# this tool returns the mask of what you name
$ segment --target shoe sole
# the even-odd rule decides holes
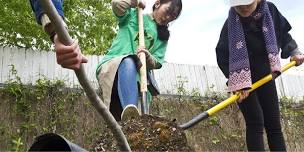
[[[123,110],[121,118],[122,122],[123,121],[131,119],[138,118],[140,115],[138,109],[134,106],[128,106]]]

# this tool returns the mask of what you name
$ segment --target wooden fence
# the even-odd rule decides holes
[[[64,80],[69,87],[79,86],[78,81],[73,71],[62,68],[56,64],[55,53],[51,52],[29,50],[7,47],[0,47],[0,84],[5,84],[6,82],[11,76],[10,69],[12,64],[18,72],[18,75],[21,79],[23,83],[30,84],[35,84],[36,80],[42,77],[45,77],[52,80],[57,79]],[[161,92],[163,94],[177,94],[179,86],[183,85],[182,87],[188,92],[194,91],[198,92],[202,95],[210,91],[221,92],[225,92],[226,88],[226,79],[219,69],[218,67],[206,65],[202,66],[196,65],[189,65],[181,64],[165,63],[162,68],[158,70],[154,70],[154,74]],[[286,96],[299,98],[303,98],[304,94],[304,76],[298,75],[283,74],[281,77],[276,80],[277,84],[277,89],[280,96]],[[96,67],[102,56],[96,56],[88,56],[89,62],[84,65],[87,75],[96,89],[98,85],[95,74]]]

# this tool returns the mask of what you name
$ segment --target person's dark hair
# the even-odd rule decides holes
[[[157,30],[159,39],[163,41],[168,41],[169,37],[170,37],[170,33],[168,29],[168,25],[158,25],[157,23]],[[178,14],[176,18],[177,19],[180,15],[180,13],[182,9],[182,1],[180,0],[160,0],[160,5],[161,5],[170,1],[172,1],[172,4],[169,9],[171,9],[173,12],[177,7],[178,9]],[[153,10],[155,10],[155,5],[153,5]]]

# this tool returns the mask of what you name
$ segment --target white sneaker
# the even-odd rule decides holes
[[[130,104],[126,106],[122,112],[121,116],[121,120],[124,121],[134,118],[138,118],[140,115],[138,110],[136,106],[131,104]]]

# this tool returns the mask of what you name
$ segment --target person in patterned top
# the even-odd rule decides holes
[[[289,33],[291,27],[287,20],[279,11],[274,4],[265,0],[230,0],[230,6],[229,15],[223,26],[216,49],[217,63],[223,73],[228,80],[228,92],[239,93],[240,97],[238,104],[246,121],[246,140],[248,151],[264,151],[263,135],[263,131],[265,127],[270,151],[286,151],[286,147],[281,129],[278,96],[274,79],[249,94],[248,90],[251,88],[252,84],[267,75],[271,73],[274,78],[281,73],[280,57],[284,59],[290,57],[290,61],[296,61],[296,66],[302,65],[304,58],[303,54],[299,50],[297,45]],[[279,49],[282,50],[280,55]]]

